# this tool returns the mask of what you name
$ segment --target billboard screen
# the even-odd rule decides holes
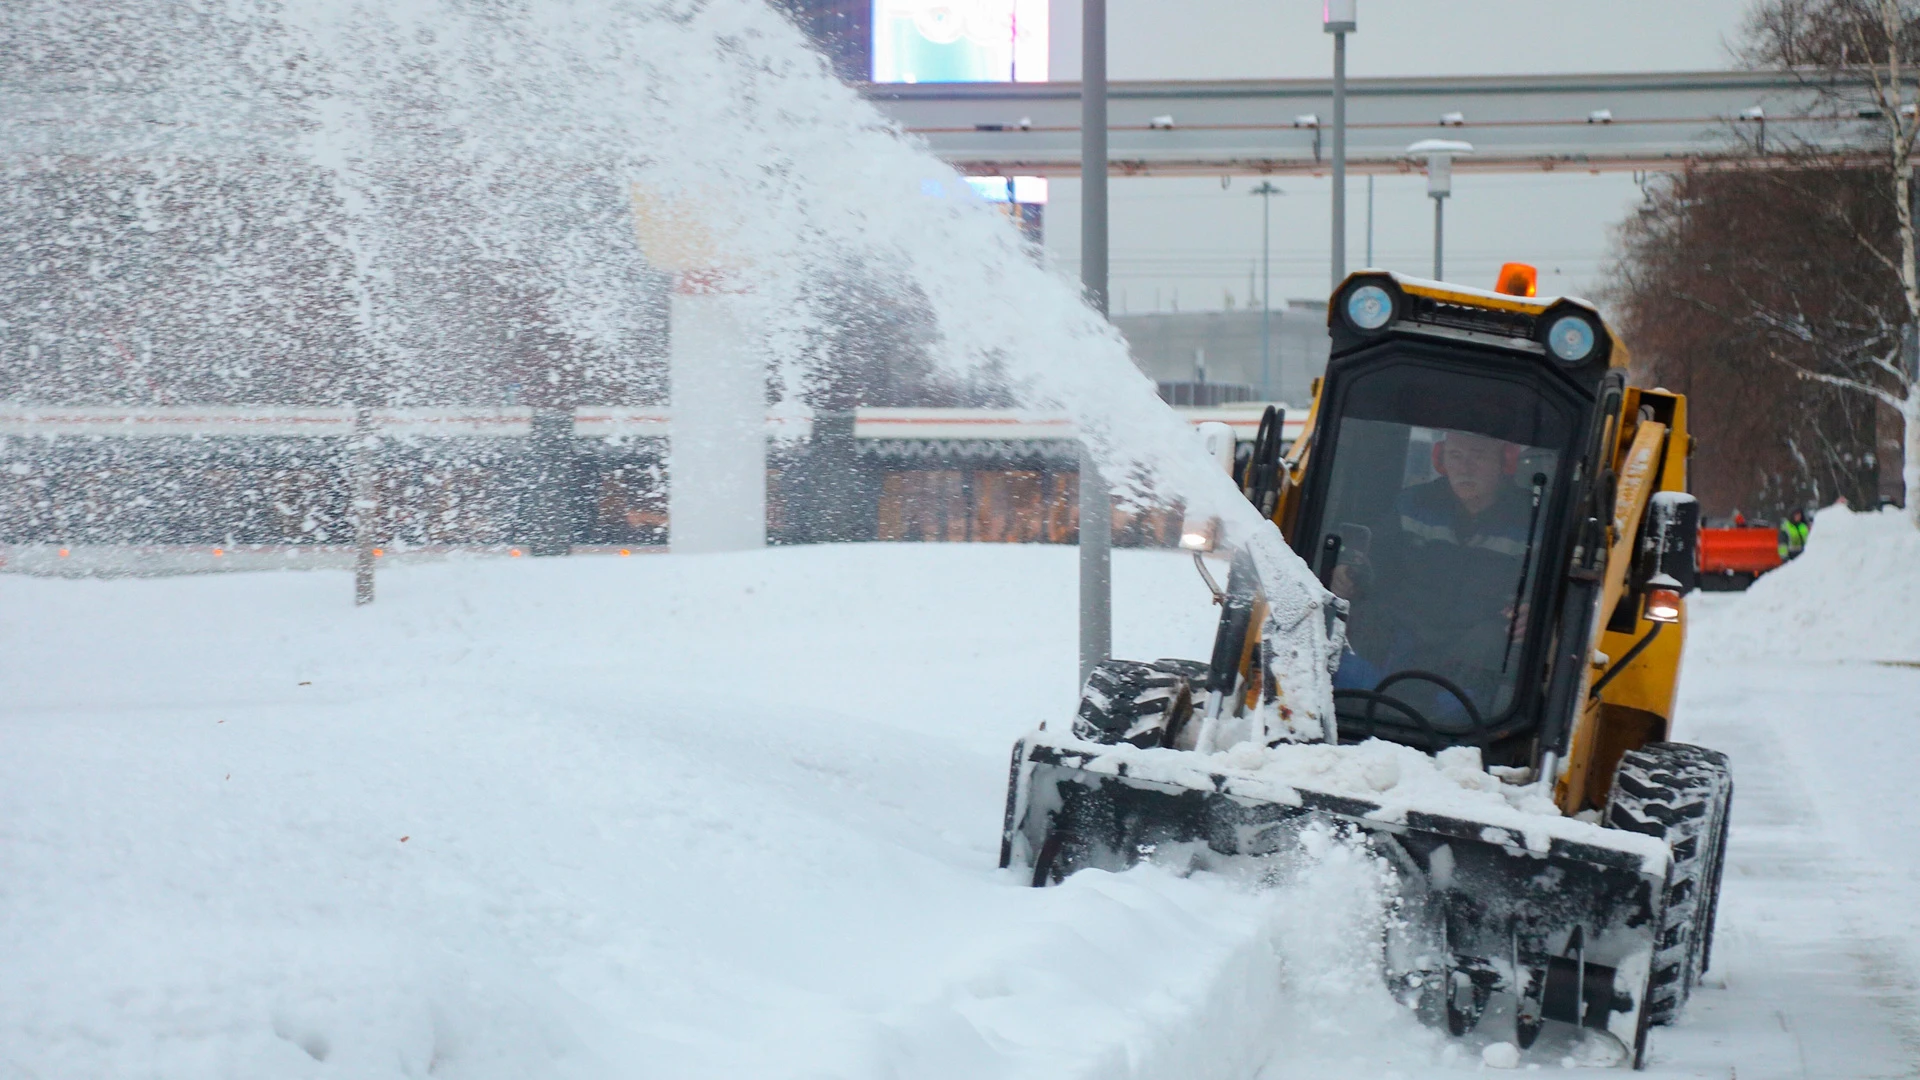
[[[976,195],[985,201],[997,203],[1014,203],[1034,205],[1045,205],[1048,201],[1048,182],[1045,177],[1029,176],[968,176],[966,181]]]
[[[872,35],[873,79],[874,83],[1047,81],[1048,75],[1048,32],[1049,0],[873,0]]]

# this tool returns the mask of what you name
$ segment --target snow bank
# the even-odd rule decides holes
[[[1868,660],[1920,662],[1920,534],[1899,510],[1857,513],[1841,506],[1818,512],[1803,556],[1757,580],[1738,605],[1713,608],[1695,624],[1700,641],[1716,655],[1726,659],[1786,656],[1809,660]]]
[[[999,948],[975,963],[975,974],[954,978],[952,994],[913,1012],[896,1029],[888,1076],[1189,1077],[1241,1080],[1257,1074],[1280,1046],[1325,1063],[1327,1051],[1348,1054],[1350,1037],[1386,1034],[1407,1058],[1432,1059],[1438,1040],[1389,997],[1380,977],[1378,947],[1387,913],[1387,871],[1375,856],[1322,832],[1308,834],[1309,843],[1276,883],[1234,880],[1213,873],[1183,880],[1149,865],[1118,875],[1092,870],[1071,876],[1044,902],[1058,911],[1053,920],[1013,924]],[[1182,956],[1177,970],[1154,957]],[[1142,981],[1149,965],[1165,982]],[[982,1054],[979,1039],[999,1049]]]

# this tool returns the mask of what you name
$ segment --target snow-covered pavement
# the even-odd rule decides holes
[[[1757,1077],[1871,1077],[1920,1075],[1920,805],[1913,796],[1920,773],[1920,538],[1897,513],[1852,515],[1841,509],[1818,515],[1814,541],[1800,561],[1759,581],[1747,595],[1696,596],[1676,737],[1726,750],[1733,760],[1737,785],[1720,930],[1708,988],[1696,996],[1686,1024],[1659,1034],[1655,1065],[1687,1075]]]
[[[1692,666],[1685,680],[1682,737],[1727,751],[1736,769],[1736,806],[1713,970],[1694,998],[1686,1024],[1658,1033],[1653,1045],[1655,1070],[1691,1076],[1858,1078],[1920,1074],[1920,1012],[1914,974],[1920,954],[1920,838],[1911,809],[1920,718],[1920,671],[1821,661],[1800,668],[1774,660],[1721,658]],[[1716,620],[1742,618],[1739,598],[1709,596],[1700,652],[1711,655]]]
[[[725,556],[488,560],[403,567],[382,576],[380,602],[354,611],[340,573],[243,574],[160,580],[0,580],[0,1076],[1353,1077],[1479,1071],[1480,1055],[1411,1022],[1367,972],[1380,913],[1377,868],[1334,843],[1308,854],[1276,891],[1146,870],[1033,891],[993,866],[1010,740],[1073,704],[1073,550],[1036,547],[860,545]],[[1920,846],[1901,828],[1920,721],[1920,669],[1825,660],[1803,667],[1755,644],[1747,612],[1786,598],[1755,594],[1704,601],[1686,683],[1682,736],[1730,751],[1740,784],[1715,972],[1683,1025],[1655,1034],[1653,1076],[1905,1077],[1920,1059],[1913,979]],[[1118,552],[1117,652],[1131,656],[1202,655],[1214,613],[1187,560],[1168,553]]]

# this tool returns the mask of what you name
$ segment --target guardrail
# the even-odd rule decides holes
[[[0,437],[47,438],[345,438],[356,433],[356,410],[346,407],[160,406],[0,406]],[[854,409],[854,438],[865,440],[910,439],[1070,440],[1076,436],[1072,419],[1063,413],[1011,409],[867,408]],[[528,438],[536,409],[524,405],[484,408],[370,409],[369,431],[384,438]],[[576,438],[626,437],[671,439],[673,428],[672,409],[583,406],[569,410]],[[1212,407],[1176,407],[1175,411],[1193,423],[1226,422],[1241,440],[1252,440],[1267,402],[1251,402]],[[808,410],[768,414],[769,437],[803,440],[811,435],[815,416]],[[1295,409],[1287,423],[1290,437],[1298,431],[1304,415]]]
[[[545,411],[527,407],[386,409],[157,406],[140,408],[0,405],[0,553],[9,569],[43,573],[158,573],[283,566],[321,566],[364,548],[382,552],[366,558],[475,553],[657,550],[667,543],[673,421],[670,409],[590,407]],[[1074,422],[1065,413],[1008,409],[864,408],[834,415],[789,411],[768,415],[768,536],[775,544],[885,539],[1073,543],[1078,529],[1076,490],[1079,461]],[[1116,543],[1160,544],[1177,524],[1166,510],[1115,517]],[[1176,409],[1189,423],[1221,422],[1250,442],[1266,405]],[[1297,436],[1304,414],[1292,413],[1285,436]]]

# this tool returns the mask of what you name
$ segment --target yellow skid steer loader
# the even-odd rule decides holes
[[[1234,468],[1243,491],[1337,600],[1327,601],[1332,707],[1313,737],[1348,744],[1382,740],[1456,760],[1474,748],[1496,789],[1529,787],[1536,815],[1386,808],[1353,792],[1280,781],[1220,744],[1223,730],[1279,745],[1243,718],[1285,706],[1288,687],[1276,676],[1266,600],[1247,551],[1234,553],[1209,660],[1105,661],[1091,672],[1074,722],[1036,731],[1015,745],[1000,864],[1030,869],[1036,887],[1088,866],[1118,870],[1149,857],[1192,870],[1284,853],[1303,825],[1320,821],[1366,842],[1395,866],[1405,917],[1385,950],[1389,987],[1430,1021],[1464,1035],[1499,997],[1523,1049],[1551,1022],[1612,1034],[1635,1067],[1643,1065],[1648,1026],[1671,1022],[1708,966],[1732,785],[1725,755],[1668,740],[1686,620],[1684,597],[1696,584],[1697,503],[1686,493],[1690,440],[1682,395],[1628,386],[1626,349],[1589,303],[1532,296],[1529,282],[1494,293],[1368,270],[1347,278],[1329,301],[1330,359],[1302,434],[1285,448],[1276,412]],[[1207,547],[1207,530],[1191,530],[1188,547]]]

